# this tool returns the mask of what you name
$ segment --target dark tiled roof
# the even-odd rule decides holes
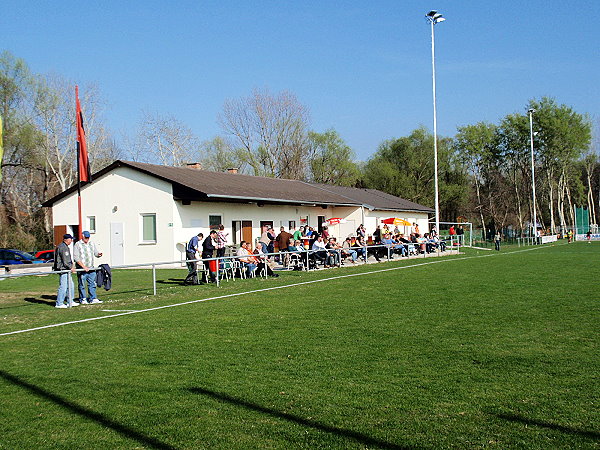
[[[312,184],[330,192],[342,195],[352,200],[356,203],[371,207],[373,209],[410,211],[429,212],[434,212],[434,210],[428,207],[386,193],[378,190],[319,184],[312,183]]]
[[[375,190],[343,187],[283,179],[217,172],[189,168],[158,165],[118,160],[95,174],[91,179],[96,179],[118,167],[128,167],[172,183],[174,187],[174,193],[187,200],[260,201],[267,203],[277,203],[364,206],[375,209],[428,212],[433,212],[433,209]],[[46,202],[42,206],[52,206],[55,202],[75,191],[78,187],[74,186]]]

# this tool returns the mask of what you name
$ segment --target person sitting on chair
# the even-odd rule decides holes
[[[251,257],[251,253],[248,249],[249,245],[247,241],[241,241],[240,247],[237,252],[237,254],[240,258],[239,259],[246,271],[247,277],[249,278],[254,270],[258,267],[254,258],[255,257]]]
[[[326,264],[327,254],[326,245],[324,241],[322,236],[318,236],[318,237],[313,243],[312,248],[313,254],[312,252],[312,257],[317,260],[321,261],[326,267],[330,267]]]

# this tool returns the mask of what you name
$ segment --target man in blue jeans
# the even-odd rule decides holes
[[[74,306],[78,306],[78,304],[73,302],[74,288],[71,272],[75,271],[73,264],[70,247],[72,240],[72,236],[66,233],[63,237],[63,241],[56,248],[54,252],[54,256],[53,271],[72,271],[59,274],[59,285],[55,308],[68,308]]]
[[[80,304],[92,304],[103,303],[96,296],[96,271],[94,267],[94,257],[100,257],[103,255],[97,249],[94,243],[90,242],[90,231],[83,231],[81,240],[77,241],[74,247],[74,259],[76,263],[76,267],[84,270],[77,272],[79,296],[79,300]],[[87,286],[88,295],[86,298],[86,284]]]

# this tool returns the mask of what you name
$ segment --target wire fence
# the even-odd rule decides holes
[[[310,271],[326,268],[337,268],[350,264],[368,264],[370,259],[377,261],[389,261],[399,258],[406,259],[458,254],[461,246],[458,239],[449,239],[443,241],[433,242],[384,244],[345,248],[315,250],[308,249],[284,252],[252,254],[158,262],[112,266],[111,269],[149,269],[152,273],[152,287],[153,295],[157,295],[157,269],[179,267],[183,264],[188,264],[188,274],[194,279],[201,283],[213,283],[219,287],[223,281],[261,277],[266,278],[272,275],[291,270]],[[0,274],[0,281],[13,278],[82,273],[87,273],[83,268],[74,270],[46,271]],[[68,299],[73,298],[72,293],[68,292]],[[67,284],[69,290],[71,285]]]

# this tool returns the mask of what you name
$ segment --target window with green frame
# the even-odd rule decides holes
[[[153,214],[141,214],[142,226],[142,243],[156,243],[156,214],[152,213]]]
[[[217,229],[222,223],[222,216],[220,215],[209,215],[209,228],[210,230]]]

